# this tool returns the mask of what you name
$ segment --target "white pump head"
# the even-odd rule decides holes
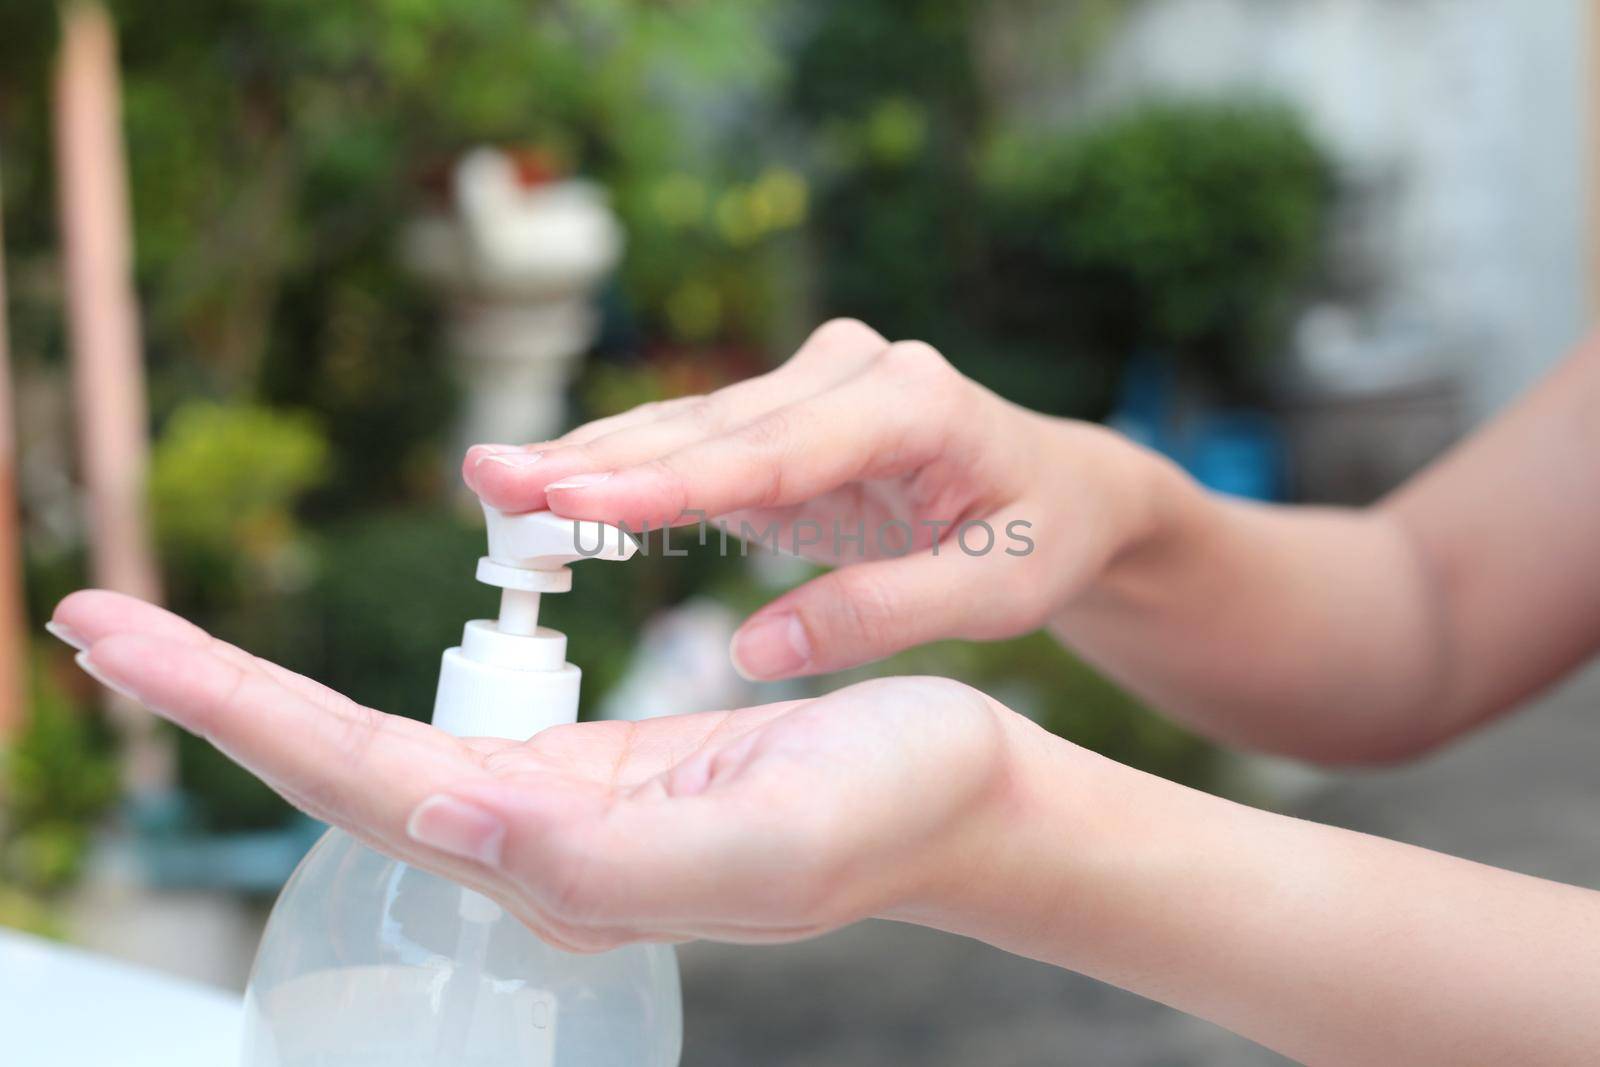
[[[571,589],[572,574],[566,565],[584,559],[629,560],[639,546],[623,529],[594,521],[565,519],[547,511],[507,514],[484,504],[490,553],[478,561],[477,580],[503,588],[500,625],[501,631],[527,636],[536,633],[540,594],[565,592]]]
[[[485,505],[490,560],[497,565],[541,572],[557,571],[569,563],[591,558],[621,561],[632,558],[639,545],[622,529],[595,521],[566,519],[547,511],[508,514]]]
[[[599,522],[561,518],[547,511],[509,515],[484,505],[490,553],[478,562],[477,579],[503,589],[499,620],[473,620],[466,625],[461,646],[445,651],[433,717],[434,725],[459,736],[494,736],[524,740],[546,727],[576,720],[580,672],[565,660],[566,636],[537,624],[541,594],[569,591],[573,580],[567,565],[584,559],[627,560],[639,547],[625,531]]]

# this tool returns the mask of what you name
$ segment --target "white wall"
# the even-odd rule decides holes
[[[1587,318],[1586,0],[1146,0],[1096,61],[1087,81],[1091,107],[1157,89],[1194,93],[1246,86],[1296,100],[1356,180],[1392,188],[1381,219],[1383,278],[1395,304],[1479,341],[1460,355],[1479,412],[1499,406],[1523,389],[1583,334]]]

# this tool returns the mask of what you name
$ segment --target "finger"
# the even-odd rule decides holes
[[[469,484],[490,506],[513,511],[534,510],[546,506],[545,487],[572,476],[638,464],[704,439],[749,424],[775,408],[824,391],[855,374],[889,345],[885,338],[856,321],[840,320],[821,327],[789,361],[770,373],[726,387],[710,395],[649,404],[580,429],[557,442],[520,450],[473,449],[463,470]]]
[[[962,398],[961,380],[932,348],[911,342],[894,346],[851,380],[810,399],[782,407],[741,428],[702,440],[643,463],[553,481],[544,487],[550,509],[564,516],[639,526],[676,523],[690,510],[714,516],[747,509],[771,509],[801,503],[852,481],[893,476],[925,465],[945,450],[953,433],[970,434],[977,409],[957,410]]]
[[[570,951],[594,951],[635,938],[629,930],[576,930],[524,905],[516,888],[505,883],[494,860],[500,826],[457,828],[444,848],[425,831],[442,816],[433,801],[450,789],[485,777],[480,754],[455,738],[411,720],[385,715],[345,700],[337,707],[323,706],[299,696],[266,674],[187,641],[123,632],[96,641],[78,660],[99,681],[207,740],[308,814],[342,828],[373,848],[487,894],[513,910],[546,940]],[[551,794],[571,784],[552,779]]]
[[[401,843],[408,814],[421,800],[466,777],[481,776],[481,769],[463,745],[444,733],[411,720],[386,715],[348,701],[330,707],[305,699],[266,675],[190,643],[142,633],[121,633],[100,639],[79,657],[81,665],[98,680],[203,738],[301,807],[370,839]]]
[[[106,590],[88,589],[71,593],[57,605],[51,620],[51,631],[81,651],[101,639],[114,633],[136,630],[193,644],[210,640],[209,635],[193,623],[138,598]]]
[[[135,632],[179,642],[210,651],[239,666],[260,671],[299,695],[325,706],[347,703],[347,698],[317,682],[262,659],[212,636],[199,626],[175,614],[134,597],[106,590],[81,590],[66,597],[58,605],[48,626],[54,634],[81,651],[112,634]]]
[[[705,398],[699,395],[687,395],[643,403],[627,411],[591,421],[564,434],[555,444],[562,446],[581,445],[615,432],[659,421],[675,416]]]
[[[578,470],[607,470],[648,459],[691,443],[747,425],[774,409],[820,393],[849,380],[890,344],[872,329],[848,319],[821,327],[792,358],[771,372],[726,386],[706,396],[691,396],[653,404],[585,426],[556,442],[562,446],[581,446],[577,452],[548,455]]]
[[[938,555],[929,550],[898,558],[841,567],[803,585],[760,610],[740,627],[732,640],[730,653],[738,673],[752,680],[770,680],[836,671],[881,659],[896,652],[941,639],[989,640],[1024,632],[1036,623],[1029,612],[1027,559],[1007,555],[1003,541],[981,556],[969,555],[952,538],[938,545]],[[968,539],[975,549],[988,537],[977,533]]]
[[[476,471],[489,457],[498,455],[509,456],[524,454],[531,454],[536,456],[541,453],[544,446],[539,444],[515,445],[492,443],[479,443],[469,447],[463,457],[461,468],[461,475],[464,483],[476,492]]]
[[[268,676],[187,642],[125,632],[98,640],[78,661],[97,680],[207,740],[307,814],[345,830],[372,848],[487,894],[513,910],[549,942],[575,952],[601,947],[537,910],[521,907],[520,896],[482,852],[500,831],[494,826],[475,843],[464,844],[459,834],[447,849],[415,830],[439,814],[427,804],[450,788],[484,777],[480,758],[455,738],[411,720],[385,715],[344,700],[342,709],[330,709],[300,697]]]

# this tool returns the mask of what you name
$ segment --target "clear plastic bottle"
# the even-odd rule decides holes
[[[385,857],[337,830],[326,835],[300,865],[273,911],[245,1000],[245,1067],[566,1067],[676,1067],[681,1049],[681,1004],[675,955],[666,945],[636,945],[597,955],[571,955],[550,947],[492,901],[438,876]]]
[[[369,849],[336,829],[315,845],[288,882],[269,919],[246,995],[243,1067],[677,1067],[682,1043],[681,1000],[675,954],[665,945],[636,945],[597,955],[573,955],[550,947],[488,897]],[[620,530],[558,519],[546,513],[510,517],[488,509],[491,554],[479,562],[478,577],[505,589],[500,620],[470,622],[460,646],[445,653],[433,723],[460,736],[496,736],[519,740],[576,717],[579,671],[565,661],[565,637],[537,625],[538,595],[571,588],[567,563],[579,558],[627,559],[637,548]]]

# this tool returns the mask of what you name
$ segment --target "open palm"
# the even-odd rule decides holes
[[[451,736],[428,725],[367,709],[317,683],[227,644],[171,613],[119,594],[85,590],[58,606],[51,629],[83,651],[79,661],[100,680],[211,742],[303,810],[349,831],[376,849],[453,878],[497,899],[553,943],[579,950],[603,949],[628,941],[707,937],[745,942],[805,937],[865,917],[915,908],[946,847],[975,832],[970,813],[985,809],[978,801],[1002,785],[1011,715],[972,689],[941,679],[896,679],[865,683],[813,700],[631,723],[607,722],[552,728],[525,742]]]

